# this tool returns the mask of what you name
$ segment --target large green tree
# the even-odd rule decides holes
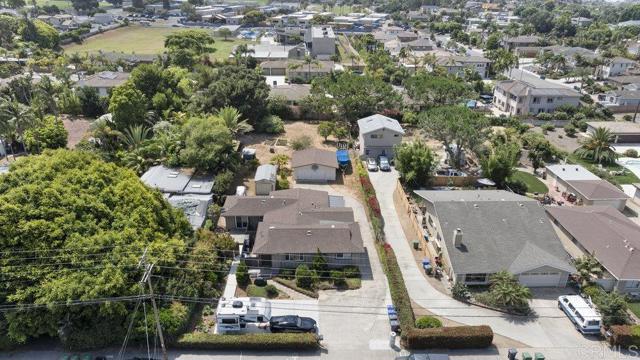
[[[38,153],[46,149],[53,149],[64,148],[67,144],[68,133],[64,126],[62,120],[53,116],[46,116],[35,124],[36,125],[26,131],[24,137],[24,141],[27,148],[30,152]]]
[[[581,143],[581,147],[575,151],[576,155],[584,159],[588,159],[599,164],[606,164],[614,162],[618,157],[618,155],[613,148],[611,144],[614,142],[614,137],[608,129],[601,127],[599,127],[585,139]]]
[[[136,267],[146,247],[148,262],[156,262],[156,274],[170,276],[161,266],[177,266],[176,258],[185,254],[187,237],[192,233],[186,217],[166,203],[160,192],[148,189],[132,171],[102,161],[90,153],[65,150],[48,151],[41,155],[22,158],[13,164],[10,172],[0,178],[0,278],[0,303],[7,305],[65,303],[69,301],[136,295],[140,293],[141,270]],[[59,337],[67,347],[83,348],[102,347],[122,340],[133,304],[120,301],[80,306],[50,306],[20,311],[12,311],[0,313],[0,336],[14,343],[21,343],[38,337]],[[162,283],[156,285],[156,292],[174,291],[185,295],[195,284],[195,278],[189,278],[186,287],[174,282],[170,285]]]
[[[224,123],[215,117],[195,117],[188,120],[183,129],[184,147],[180,153],[180,159],[184,165],[204,170],[218,170],[232,168],[235,164],[236,159],[233,154],[233,137],[231,132]]]
[[[443,107],[433,108],[426,112],[420,114],[420,125],[426,135],[442,142],[449,157],[451,166],[459,168],[465,151],[476,151],[478,147],[487,139],[489,131],[489,123],[486,117],[463,106],[445,106]]]
[[[495,182],[497,187],[504,188],[507,180],[514,173],[514,169],[517,164],[519,149],[517,144],[508,143],[506,144],[502,144],[494,147],[489,155],[481,159],[482,175],[485,177],[490,179]]]
[[[123,85],[116,87],[112,93],[109,104],[109,112],[111,112],[113,121],[118,129],[122,130],[130,126],[143,123],[145,118],[148,101],[143,92],[137,89],[131,82],[128,82]]]
[[[408,95],[422,107],[427,107],[439,105],[453,105],[458,104],[465,99],[472,95],[473,91],[462,79],[457,79],[441,76],[435,76],[422,71],[404,81]]]
[[[434,154],[427,144],[421,141],[416,141],[412,142],[406,142],[401,144],[395,148],[395,154],[394,158],[396,169],[399,173],[402,181],[413,186],[418,187],[427,185],[430,177],[433,173],[437,162]]]
[[[168,35],[165,41],[165,47],[168,51],[169,61],[173,64],[187,68],[191,68],[204,57],[216,50],[212,45],[216,42],[208,31],[197,29],[184,30]]]

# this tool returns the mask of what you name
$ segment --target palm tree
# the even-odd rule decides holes
[[[604,272],[600,264],[593,255],[586,255],[588,256],[583,256],[574,260],[573,264],[576,269],[580,282],[581,287],[587,286],[591,284],[592,275],[598,277]]]
[[[8,97],[2,97],[0,100],[0,134],[7,142],[11,152],[14,156],[13,143],[22,141],[24,132],[36,121],[34,114],[31,108],[15,100]]]
[[[575,154],[584,159],[589,159],[600,164],[606,164],[614,162],[619,156],[615,151],[611,145],[615,140],[615,138],[608,129],[601,127],[595,129],[590,135],[590,136],[581,143],[581,147],[576,150]]]
[[[516,282],[512,283],[500,283],[492,286],[491,293],[496,303],[509,309],[519,310],[520,309],[528,309],[528,301],[532,296],[530,289]]]
[[[135,150],[139,148],[142,144],[149,136],[149,129],[144,127],[141,125],[135,125],[127,128],[120,136],[121,139],[126,146],[130,150]]]
[[[308,55],[305,55],[305,56],[301,63],[292,63],[289,65],[289,69],[294,70],[299,68],[305,65],[307,66],[307,75],[306,80],[309,81],[311,80],[311,65],[318,66],[320,65],[319,61],[315,59]]]
[[[242,60],[247,58],[249,54],[254,53],[255,53],[255,49],[250,49],[247,44],[239,44],[234,50],[232,54],[236,60],[236,64],[239,65]]]
[[[408,58],[409,56],[410,49],[407,47],[402,47],[399,52],[398,57],[402,60],[404,60]]]
[[[249,132],[253,130],[253,128],[246,119],[241,119],[242,115],[236,108],[228,106],[220,109],[217,111],[216,116],[218,118],[223,122],[233,135],[235,136]]]

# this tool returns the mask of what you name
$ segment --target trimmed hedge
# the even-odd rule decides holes
[[[387,276],[392,300],[397,312],[401,331],[401,339],[405,339],[408,333],[415,326],[415,318],[411,304],[411,301],[394,252],[390,246],[386,245],[378,247],[378,252],[381,258],[382,263]]]
[[[480,326],[471,326],[449,327],[430,329],[420,329],[412,328],[406,336],[406,346],[410,349],[422,349],[439,348],[456,349],[485,348],[491,346],[494,334],[490,326],[482,325]]]
[[[610,331],[612,335],[609,339],[610,344],[616,346],[626,347],[635,346],[640,346],[640,326],[638,325],[633,326],[629,325],[615,325],[610,327]]]
[[[289,280],[278,277],[276,277],[272,278],[272,280],[278,283],[295,291],[303,294],[310,297],[314,298],[318,298],[319,294],[315,291],[301,288],[297,286],[295,280]]]
[[[304,334],[282,333],[275,334],[271,333],[228,335],[199,333],[186,334],[179,338],[173,346],[177,348],[190,349],[215,350],[257,350],[261,351],[280,350],[310,351],[319,349],[319,344],[315,335],[306,333]]]

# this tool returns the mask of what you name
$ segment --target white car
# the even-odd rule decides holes
[[[378,171],[378,166],[374,158],[367,158],[366,162],[367,164],[367,169],[370,171],[374,171],[372,172]]]

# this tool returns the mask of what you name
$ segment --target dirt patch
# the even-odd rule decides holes
[[[67,148],[73,149],[80,141],[84,139],[89,132],[91,122],[85,118],[81,117],[75,117],[68,115],[61,115],[60,118],[62,119],[64,126],[68,133],[68,137]]]
[[[585,136],[587,136],[582,133],[578,133],[575,137],[571,137],[567,136],[562,128],[557,128],[553,131],[548,131],[546,135],[543,134],[546,139],[552,144],[562,150],[567,152],[572,153],[578,148],[580,147],[579,140]],[[542,129],[539,127],[535,127],[530,130],[542,134]]]

